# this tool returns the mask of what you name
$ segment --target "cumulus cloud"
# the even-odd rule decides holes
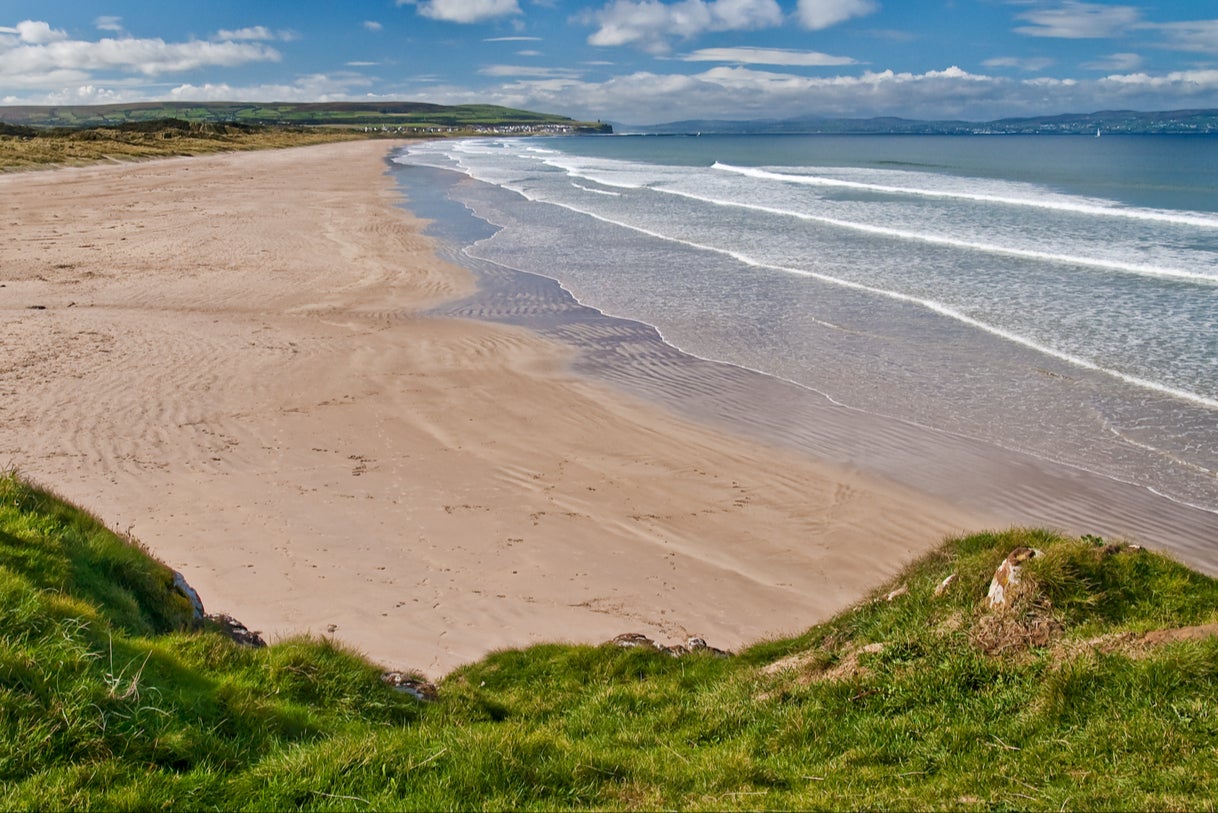
[[[702,48],[679,57],[682,61],[698,62],[702,61],[747,64],[759,64],[795,67],[838,66],[857,64],[855,60],[849,57],[835,56],[813,51],[802,51],[786,49],[746,47]]]
[[[105,38],[95,41],[75,40],[44,22],[24,21],[13,28],[0,28],[0,81],[7,86],[51,88],[87,82],[94,72],[110,71],[147,77],[208,67],[231,67],[253,62],[273,62],[282,58],[278,52],[266,45],[244,41],[194,41],[174,43],[157,38]]]
[[[344,101],[357,98],[357,90],[371,86],[371,81],[357,73],[345,72],[336,74],[314,74],[302,77],[290,84],[232,85],[227,83],[181,84],[169,91],[167,99],[183,101],[274,101],[307,102]]]
[[[856,76],[811,77],[739,67],[720,66],[692,75],[641,72],[615,77],[601,83],[567,80],[524,81],[505,85],[496,92],[496,103],[559,111],[582,118],[603,118],[642,124],[705,116],[707,110],[716,110],[728,118],[773,117],[808,115],[879,115],[900,111],[909,115],[929,112],[933,103],[936,115],[952,115],[976,102],[1001,93],[997,88],[1011,86],[1013,81],[972,74],[955,67],[920,74],[868,71]],[[449,89],[436,88],[430,100],[452,102],[463,97]]]
[[[1167,91],[1177,94],[1192,95],[1213,94],[1218,88],[1218,69],[1200,69],[1202,70],[1176,71],[1157,76],[1144,73],[1110,75],[1101,79],[1098,83],[1126,88],[1135,88],[1140,90]]]
[[[522,14],[516,0],[397,0],[397,5],[416,5],[419,15],[433,19],[464,24],[481,22],[502,17]]]
[[[123,30],[121,23],[122,18],[117,16],[101,16],[95,19],[94,24],[97,29],[105,31],[120,32]]]
[[[632,45],[653,53],[668,52],[670,39],[688,39],[707,32],[752,30],[782,25],[783,13],[775,0],[683,0],[675,3],[665,3],[658,0],[615,0],[608,5],[592,13],[589,20],[599,27],[588,39],[589,44],[600,46],[615,46]]]
[[[1045,9],[1034,9],[1018,14],[1016,18],[1032,24],[1015,28],[1015,32],[1031,36],[1074,39],[1097,38],[1109,38],[1123,35],[1141,21],[1141,12],[1137,7],[1105,5],[1067,0],[1060,7]]]
[[[20,98],[15,96],[6,96],[3,100],[3,104],[33,104],[54,106],[61,105],[87,105],[120,103],[130,101],[144,100],[142,96],[121,89],[107,88],[87,84],[51,92],[41,96]]]
[[[48,23],[41,21],[26,20],[19,23],[14,27],[0,27],[0,35],[10,35],[6,37],[0,37],[0,47],[4,47],[7,39],[9,44],[18,43],[26,45],[43,45],[68,39],[67,33],[61,30],[53,29]]]
[[[873,0],[798,0],[796,15],[802,26],[811,30],[821,30],[856,17],[866,16],[878,10],[879,4]]]
[[[383,29],[383,25],[379,22],[370,20],[365,20],[362,24],[365,29],[369,31],[378,32]]]
[[[1019,115],[1038,115],[1105,109],[1167,109],[1210,105],[1218,89],[1218,70],[1183,71],[1164,75],[1122,74],[1087,80],[1046,76],[1024,79],[973,73],[954,66],[925,72],[867,71],[860,74],[813,77],[741,67],[721,66],[691,75],[637,72],[596,82],[560,77],[522,78],[488,90],[436,86],[418,89],[411,97],[439,103],[489,102],[517,108],[550,110],[579,118],[642,124],[706,117],[709,111],[722,118],[782,118],[815,115],[858,117],[887,115],[979,121]]]

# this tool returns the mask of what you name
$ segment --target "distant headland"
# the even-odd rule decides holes
[[[785,119],[721,120],[691,120],[644,126],[617,125],[617,131],[624,134],[892,134],[923,135],[976,135],[1043,134],[1079,135],[1112,134],[1218,134],[1218,108],[1148,112],[1124,110],[1018,118],[1006,118],[983,122],[956,120],[919,120],[894,117],[844,118],[809,116]]]

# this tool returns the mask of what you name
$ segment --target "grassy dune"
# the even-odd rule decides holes
[[[762,642],[728,659],[697,651],[677,658],[651,649],[552,645],[495,653],[444,678],[436,702],[423,702],[383,684],[380,668],[327,639],[296,638],[258,650],[237,645],[211,627],[196,628],[168,569],[85,513],[10,474],[0,478],[0,809],[636,809],[1211,809],[1218,794],[1218,643],[1206,626],[1218,621],[1218,583],[1151,552],[1019,529],[949,540],[867,601],[794,639]],[[1014,607],[1004,613],[987,609],[984,594],[996,566],[1020,544],[1045,552],[1027,563]]]
[[[376,102],[326,102],[320,103],[262,102],[152,102],[103,105],[0,106],[0,119],[15,125],[77,128],[104,125],[140,124],[154,120],[175,119],[198,123],[236,123],[240,125],[399,127],[424,129],[438,127],[470,128],[508,125],[577,127],[584,131],[611,132],[601,122],[581,122],[562,116],[484,104],[442,105],[405,101],[380,101]]]
[[[157,157],[195,155],[225,151],[279,148],[369,137],[351,130],[317,128],[307,129],[273,128],[233,124],[214,124],[165,119],[155,121],[76,129],[38,129],[0,124],[0,171],[42,167],[79,165],[105,160],[125,161]]]

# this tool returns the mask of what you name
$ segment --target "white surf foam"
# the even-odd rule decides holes
[[[991,204],[1027,207],[1095,216],[1131,219],[1176,224],[1218,230],[1218,218],[1199,213],[1170,211],[1120,206],[1114,202],[1067,197],[1034,187],[1027,189],[1024,195],[1012,195],[977,193],[956,189],[901,186],[836,178],[821,174],[802,174],[783,173],[758,168],[742,167],[716,162],[711,168],[754,178],[801,185],[842,188],[887,194],[952,199]]]

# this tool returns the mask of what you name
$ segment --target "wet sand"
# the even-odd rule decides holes
[[[732,416],[713,413],[755,386],[744,377],[649,344],[642,361],[610,336],[617,323],[551,328],[584,333],[569,345],[524,326],[438,315],[475,292],[472,274],[439,256],[385,173],[386,142],[356,143],[0,176],[5,237],[0,249],[0,465],[12,465],[136,537],[197,587],[209,611],[229,612],[272,638],[304,632],[333,635],[389,667],[416,668],[436,677],[491,650],[543,641],[597,642],[633,630],[668,643],[696,634],[724,648],[801,630],[861,598],[946,534],[993,526],[1003,514],[865,469],[849,450],[854,427],[834,413],[816,413],[799,430],[826,441],[823,451],[732,431]],[[900,465],[906,440],[875,427],[868,443]],[[607,341],[617,365],[593,351]]]
[[[650,325],[605,315],[579,303],[555,280],[468,258],[442,242],[441,254],[474,270],[479,289],[469,297],[437,306],[437,313],[525,327],[574,350],[572,369],[690,418],[819,460],[858,469],[938,498],[998,526],[1034,526],[1128,541],[1158,549],[1210,575],[1218,575],[1218,514],[1168,499],[1149,489],[972,438],[844,406],[809,388],[733,365],[690,356],[671,346]],[[399,171],[408,192],[423,201],[423,211],[436,208],[434,189],[453,182],[450,174],[431,169],[409,168]],[[894,383],[890,398],[901,398],[900,383]]]

